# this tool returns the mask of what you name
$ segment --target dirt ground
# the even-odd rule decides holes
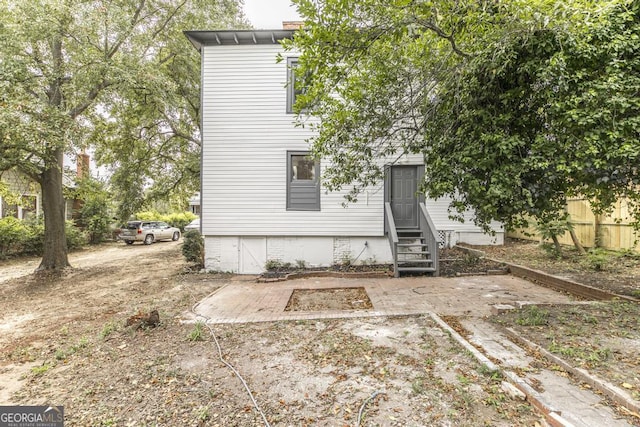
[[[353,425],[416,426],[536,425],[541,418],[528,404],[507,398],[500,388],[502,378],[484,370],[427,316],[217,325],[186,324],[181,321],[194,303],[230,280],[246,280],[218,274],[186,274],[180,242],[161,242],[150,246],[114,244],[72,254],[70,261],[76,268],[61,278],[26,277],[39,263],[33,258],[0,263],[0,404],[52,404],[65,406],[66,426],[127,426],[132,425],[248,426],[265,425],[264,418],[273,426]],[[569,316],[567,307],[546,307],[545,323],[531,325],[512,313],[495,321],[526,330],[529,338],[552,349],[590,348],[600,344],[610,350],[583,354],[588,363],[597,355],[609,364],[619,363],[615,356],[626,346],[637,350],[622,357],[628,362],[618,383],[635,393],[639,393],[637,304],[626,311],[604,311],[586,315],[581,306],[570,306],[574,313]],[[127,318],[155,309],[160,313],[160,325],[155,328],[125,327]],[[237,369],[255,398],[255,406],[240,379],[221,360],[220,355]],[[561,333],[556,320],[574,326]],[[523,313],[522,319],[538,318],[539,314]],[[608,335],[612,324],[619,324],[619,331]],[[361,301],[364,296],[355,294],[350,300]],[[302,296],[300,304],[311,304]],[[575,328],[579,321],[586,327]],[[571,342],[560,341],[566,336]]]
[[[474,247],[485,252],[487,257],[526,266],[552,274],[574,280],[580,283],[611,291],[616,294],[632,296],[640,298],[640,253],[628,251],[615,252],[597,249],[588,251],[587,255],[580,255],[574,247],[564,246],[561,255],[554,254],[548,245],[541,246],[538,242],[515,239],[506,239],[504,246],[482,246]]]

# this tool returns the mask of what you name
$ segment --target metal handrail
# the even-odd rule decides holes
[[[392,252],[393,265],[394,271],[394,276],[399,277],[398,265],[397,260],[397,246],[399,241],[394,219],[391,207],[391,204],[387,202],[385,205],[385,227],[387,232],[387,236],[389,240]]]
[[[422,232],[431,254],[431,258],[433,266],[435,269],[434,275],[439,277],[439,246],[441,241],[437,233],[436,228],[428,212],[424,203],[420,203],[419,206],[419,226]]]

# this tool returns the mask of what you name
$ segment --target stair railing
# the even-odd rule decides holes
[[[419,203],[419,227],[422,232],[431,256],[433,266],[435,269],[434,276],[439,276],[439,246],[441,242],[434,224],[428,212],[424,203]]]
[[[391,204],[387,202],[385,205],[385,228],[387,236],[389,240],[392,253],[394,276],[399,278],[398,263],[397,258],[398,244],[399,240],[391,207]]]

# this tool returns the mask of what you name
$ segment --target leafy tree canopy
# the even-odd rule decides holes
[[[88,146],[96,147],[99,161],[124,171],[116,184],[147,184],[153,179],[167,188],[193,189],[193,161],[198,143],[198,105],[197,84],[199,76],[193,50],[181,32],[186,29],[244,26],[238,0],[50,0],[22,1],[0,0],[0,170],[15,168],[38,182],[42,189],[46,231],[42,269],[59,269],[68,266],[64,234],[64,206],[62,194],[62,170],[64,153],[72,154]]]
[[[501,220],[509,227],[523,225],[530,216],[542,222],[564,218],[566,197],[579,194],[592,198],[595,209],[604,210],[619,197],[628,197],[636,210],[640,197],[637,161],[640,150],[640,34],[639,1],[497,1],[397,0],[392,1],[364,0],[355,4],[338,0],[295,0],[305,20],[305,27],[287,47],[301,52],[299,64],[306,92],[298,100],[299,121],[318,130],[311,140],[315,154],[331,161],[324,178],[329,190],[351,186],[350,200],[354,200],[362,189],[381,181],[385,165],[408,153],[424,154],[426,173],[422,188],[429,197],[450,197],[453,217],[470,208],[477,224],[488,229],[491,220]]]

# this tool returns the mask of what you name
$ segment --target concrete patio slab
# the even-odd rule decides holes
[[[491,314],[497,304],[502,307],[520,307],[527,304],[548,304],[577,303],[574,297],[514,276],[498,275],[450,278],[430,277],[385,278],[361,278],[355,279],[323,277],[298,279],[281,282],[257,283],[255,277],[237,276],[196,305],[189,317],[194,321],[199,315],[209,323],[240,323],[288,320],[300,320],[429,314],[446,329],[483,364],[492,365],[495,360],[508,381],[526,395],[527,399],[544,415],[548,426],[587,427],[598,425],[621,427],[630,425],[603,402],[601,397],[577,385],[555,372],[545,368],[528,369],[533,361],[523,349],[481,318]],[[329,289],[361,287],[365,289],[373,306],[370,310],[351,310],[307,312],[285,310],[293,291],[299,289]],[[442,320],[439,316],[461,316],[463,326],[471,335],[467,338],[462,337]],[[538,393],[528,382],[534,380],[543,391]],[[525,372],[523,378],[515,372]]]
[[[349,279],[345,278],[308,278],[272,283],[257,283],[251,278],[230,281],[199,303],[194,309],[195,313],[204,317],[211,323],[235,323],[330,318],[412,315],[433,312],[443,315],[456,315],[485,316],[491,314],[491,307],[497,304],[517,305],[520,301],[542,304],[573,302],[572,297],[512,276],[504,275],[450,278],[430,277],[382,278]],[[294,289],[324,289],[364,287],[371,301],[374,309],[364,310],[347,310],[314,312],[284,311]]]

